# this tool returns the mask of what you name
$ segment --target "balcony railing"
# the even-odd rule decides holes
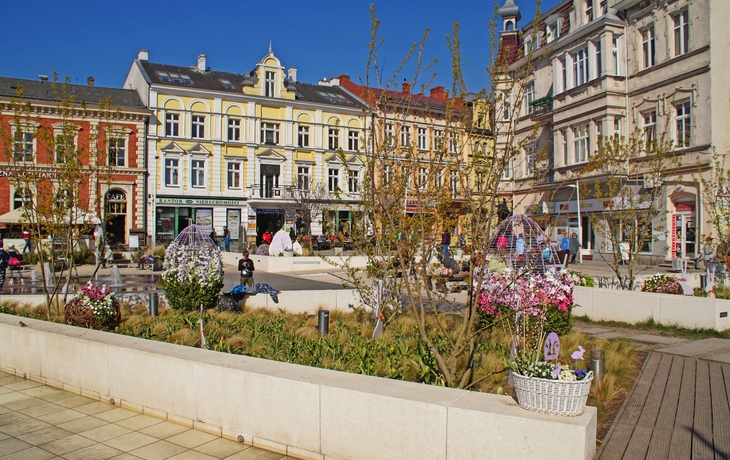
[[[553,96],[547,96],[536,100],[530,103],[532,110],[529,116],[533,119],[540,117],[552,111],[553,109]]]

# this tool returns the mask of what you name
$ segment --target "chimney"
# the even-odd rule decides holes
[[[198,70],[202,72],[205,72],[206,68],[206,57],[203,53],[198,56]]]
[[[138,52],[138,57],[137,59],[141,61],[148,61],[148,50],[144,49],[143,49]]]
[[[296,82],[297,78],[297,69],[295,68],[289,68],[288,71],[288,80],[291,82]]]
[[[432,88],[430,91],[430,96],[439,100],[444,101],[445,99],[445,90],[444,86],[439,86]]]
[[[402,92],[406,94],[410,94],[410,85],[404,78],[404,82],[402,84]]]
[[[94,86],[95,80],[96,79],[92,76],[88,76],[90,77],[87,77],[87,85],[90,86]]]

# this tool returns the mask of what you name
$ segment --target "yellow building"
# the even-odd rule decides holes
[[[251,72],[240,74],[211,70],[204,55],[199,56],[196,66],[180,66],[152,63],[146,50],[140,51],[127,77],[125,88],[135,89],[154,114],[150,123],[147,148],[149,177],[150,222],[155,222],[154,241],[164,243],[171,241],[183,228],[193,223],[217,233],[220,240],[226,226],[234,243],[244,241],[260,243],[263,232],[297,224],[295,189],[311,189],[323,184],[328,209],[334,212],[334,227],[352,219],[351,209],[358,203],[360,154],[364,151],[365,112],[363,102],[342,88],[297,82],[297,69],[286,69],[270,49]],[[314,221],[313,234],[323,233],[322,222]]]

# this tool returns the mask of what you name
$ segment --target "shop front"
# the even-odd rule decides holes
[[[243,225],[242,219],[249,211],[245,200],[229,199],[185,198],[157,197],[155,205],[155,244],[168,244],[175,239],[180,232],[191,224],[196,224],[208,233],[215,229],[219,242],[222,243],[224,227],[229,230],[232,242],[231,249],[238,249],[239,242],[245,241],[246,229]]]

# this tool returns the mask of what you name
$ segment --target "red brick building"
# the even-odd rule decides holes
[[[78,207],[85,212],[105,220],[101,223],[113,244],[128,244],[130,233],[140,233],[140,244],[144,244],[143,235],[147,235],[146,208],[146,162],[145,147],[146,127],[151,112],[145,108],[135,91],[94,86],[92,76],[87,85],[53,83],[40,76],[39,81],[0,77],[0,117],[3,133],[0,137],[0,214],[5,222],[4,237],[19,238],[20,226],[12,224],[13,216],[29,197],[36,201],[38,207],[49,205],[54,198],[43,191],[52,189],[48,185],[58,178],[65,151],[74,155],[82,165],[78,179]],[[38,180],[28,191],[18,190],[18,183],[12,179],[20,167],[31,167]],[[55,199],[69,192],[57,184],[54,188]]]

